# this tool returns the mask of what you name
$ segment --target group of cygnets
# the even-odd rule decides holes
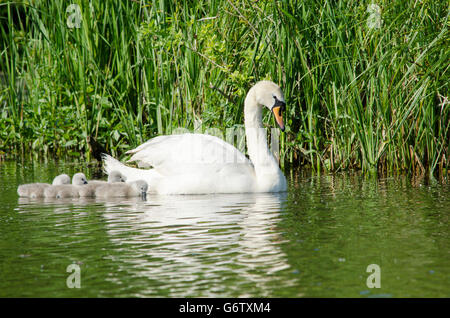
[[[88,197],[98,197],[102,198],[121,197],[129,197],[142,196],[144,199],[148,189],[147,183],[143,180],[139,180],[127,183],[126,177],[117,171],[112,171],[108,177],[108,181],[96,180],[87,180],[86,176],[82,173],[76,173],[71,180],[67,174],[62,174],[55,177],[51,185],[46,183],[33,183],[20,185],[17,190],[20,197],[41,198],[65,198]]]

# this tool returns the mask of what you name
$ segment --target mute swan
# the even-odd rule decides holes
[[[140,196],[145,197],[148,187],[147,183],[143,180],[137,180],[129,183],[115,182],[117,183],[107,183],[98,187],[95,191],[95,196],[100,198],[123,197],[131,197]]]
[[[51,185],[46,183],[30,183],[32,184],[27,184],[19,185],[17,191],[20,197],[29,197],[34,198],[43,197],[45,188],[50,187]],[[70,177],[66,174],[62,174],[57,176],[53,179],[52,185],[61,185],[66,184],[70,184]]]
[[[116,171],[112,171],[108,176],[108,181],[98,180],[89,180],[87,184],[81,187],[79,187],[79,196],[82,197],[94,197],[96,189],[101,186],[110,183],[115,183],[120,182],[122,183],[126,181],[126,177],[121,174],[120,172]]]
[[[76,173],[72,179],[72,184],[54,185],[45,188],[44,193],[45,198],[60,198],[79,197],[79,187],[88,183],[85,176],[83,173]]]
[[[135,149],[127,152],[133,155],[129,161],[137,161],[140,167],[154,167],[147,170],[129,167],[108,155],[104,155],[104,166],[107,173],[114,170],[120,171],[129,181],[144,179],[148,183],[150,190],[160,194],[190,194],[215,193],[272,192],[286,191],[287,186],[285,177],[278,165],[277,161],[268,148],[266,132],[262,124],[262,110],[263,106],[271,110],[280,129],[284,132],[284,125],[282,115],[285,105],[284,95],[279,86],[270,81],[260,81],[249,90],[245,99],[244,110],[245,129],[248,153],[250,160],[232,145],[215,136],[203,134],[186,134],[159,136],[149,140]]]

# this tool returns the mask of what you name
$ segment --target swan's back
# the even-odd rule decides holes
[[[215,136],[203,134],[192,134],[188,133],[186,134],[159,136],[149,140],[135,149],[127,152],[134,155],[130,158],[129,162],[136,161],[140,167],[153,167],[160,173],[167,176],[188,174],[192,172],[210,170],[214,171],[223,167],[228,164],[239,165],[251,165],[249,159],[241,152],[232,145]]]
[[[131,182],[143,178],[148,184],[150,191],[162,194],[192,194],[215,193],[230,193],[253,192],[255,184],[255,175],[253,165],[247,157],[232,145],[215,136],[200,134],[183,134],[177,135],[157,136],[128,153],[133,154],[129,161],[137,161],[140,167],[153,167],[153,169],[137,169],[125,166],[110,156],[104,155],[104,167],[107,172],[114,170],[121,171]]]

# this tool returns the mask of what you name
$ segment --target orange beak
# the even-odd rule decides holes
[[[278,125],[283,132],[285,130],[285,128],[282,115],[282,110],[281,106],[274,106],[272,109],[272,111],[275,117],[275,119]]]

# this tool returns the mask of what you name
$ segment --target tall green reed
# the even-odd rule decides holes
[[[417,173],[447,173],[449,164],[448,49],[448,6],[443,3],[428,1],[374,1],[380,10],[374,26],[372,1],[234,1],[230,0],[190,1],[55,1],[37,0],[28,2],[7,2],[0,5],[2,41],[0,64],[6,83],[1,90],[2,118],[0,148],[7,152],[19,146],[33,151],[88,156],[86,136],[93,136],[113,154],[119,156],[126,150],[155,135],[169,133],[179,127],[190,129],[212,127],[222,129],[242,126],[244,94],[256,80],[269,79],[281,84],[287,99],[287,132],[281,135],[281,156],[284,162],[310,166],[317,171],[330,170],[361,169],[368,172],[405,170]],[[82,21],[79,28],[68,28],[66,7],[73,2],[81,8]],[[265,113],[264,122],[272,126],[270,113]]]

